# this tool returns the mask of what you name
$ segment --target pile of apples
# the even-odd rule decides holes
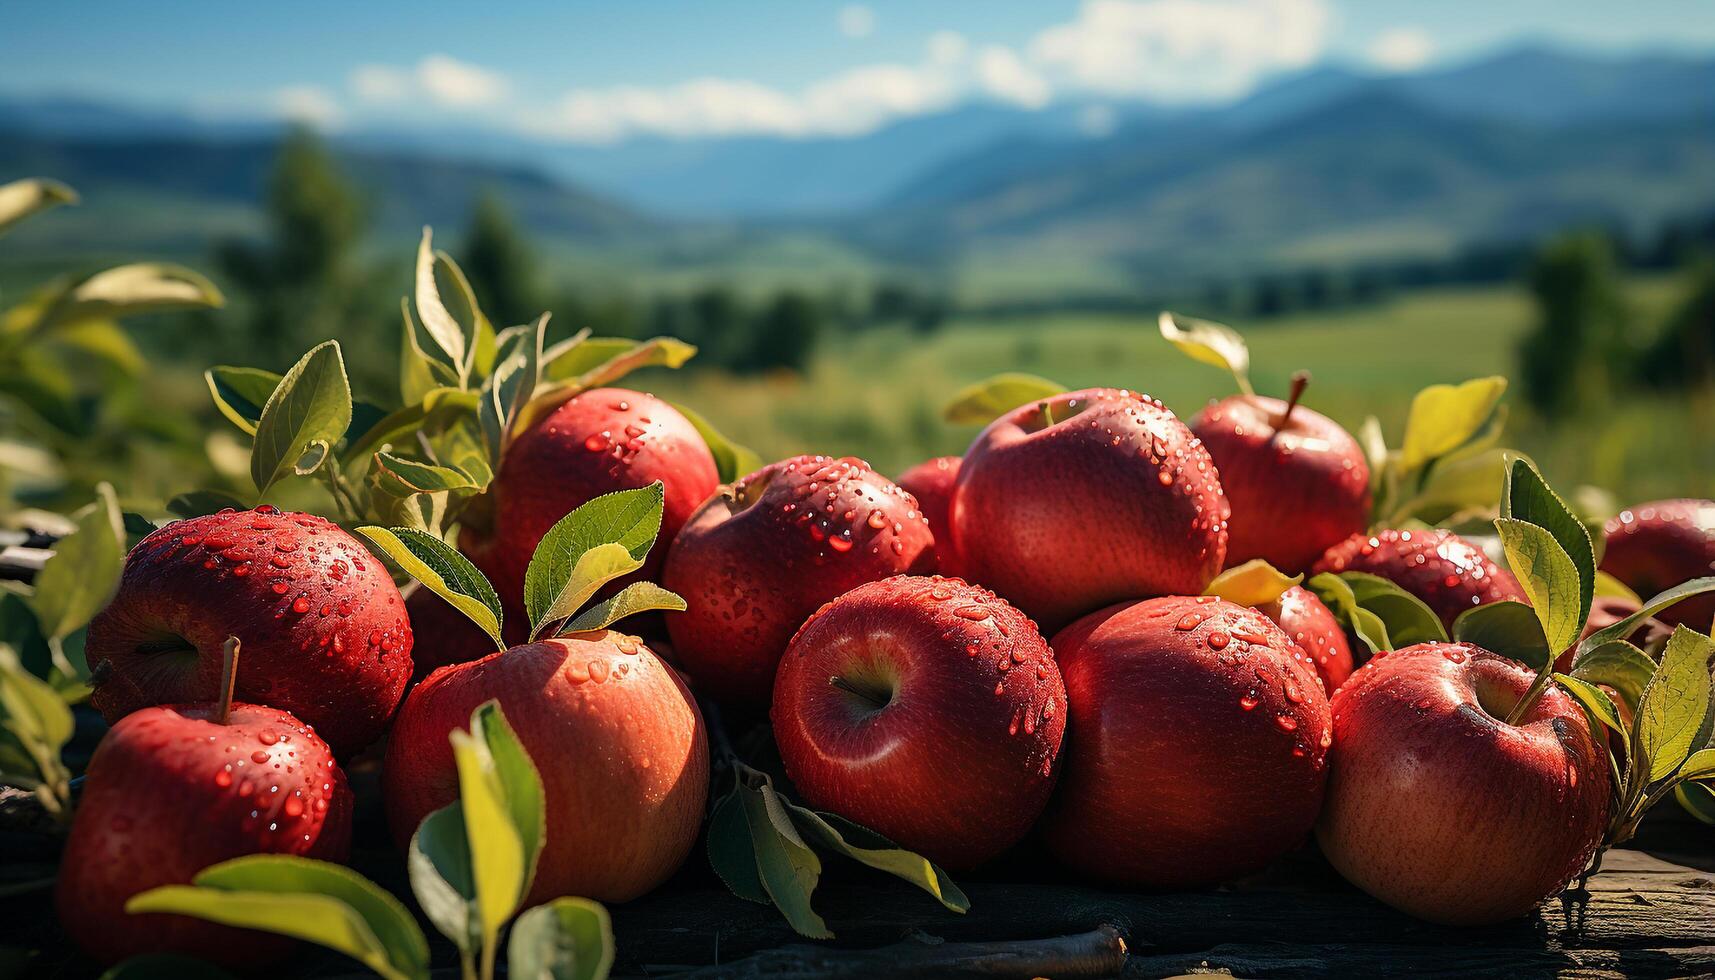
[[[352,760],[382,758],[382,801],[402,845],[426,815],[458,797],[450,735],[484,702],[497,701],[542,774],[548,830],[529,902],[566,894],[622,902],[661,885],[694,849],[709,801],[710,743],[699,696],[738,718],[767,716],[793,789],[804,799],[954,870],[982,867],[1036,832],[1069,875],[1147,889],[1210,886],[1255,873],[1313,837],[1341,875],[1383,901],[1434,922],[1487,923],[1525,914],[1586,869],[1607,828],[1611,791],[1606,740],[1569,696],[1551,686],[1513,722],[1506,718],[1537,677],[1520,663],[1464,643],[1425,643],[1360,660],[1336,615],[1302,585],[1265,590],[1247,605],[1208,591],[1225,571],[1260,559],[1285,574],[1362,571],[1391,580],[1447,623],[1474,606],[1528,596],[1480,547],[1442,529],[1371,529],[1371,466],[1354,436],[1298,402],[1242,394],[1211,404],[1187,425],[1159,402],[1132,391],[1091,388],[1032,400],[995,418],[962,456],[930,460],[889,481],[858,459],[801,456],[769,464],[725,486],[700,430],[673,406],[642,392],[609,387],[578,392],[513,439],[489,488],[483,520],[464,526],[458,545],[523,623],[531,557],[546,532],[573,509],[605,493],[663,485],[660,535],[626,583],[658,579],[688,605],[633,634],[602,628],[495,649],[491,639],[428,588],[404,598],[384,563],[337,523],[263,506],[175,522],[150,534],[130,554],[119,590],[87,634],[96,706],[113,726],[92,760],[57,887],[62,923],[99,960],[164,949],[254,965],[261,953],[223,927],[178,916],[123,914],[130,897],[245,853],[347,857],[354,802],[341,768]],[[1715,569],[1714,501],[1670,501],[1632,507],[1608,525],[1605,569],[1639,589],[1655,590]],[[1661,616],[1706,627],[1715,608],[1695,599]]]

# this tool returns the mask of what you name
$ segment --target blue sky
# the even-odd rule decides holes
[[[78,95],[188,110],[211,116],[297,115],[328,126],[476,124],[568,141],[605,142],[636,135],[827,134],[855,132],[976,97],[1033,107],[1072,97],[1207,103],[1240,97],[1269,76],[1333,61],[1401,72],[1448,63],[1530,39],[1596,50],[1715,50],[1715,5],[1706,0],[1418,2],[1399,0],[1084,0],[825,3],[781,0],[463,3],[299,2],[256,5],[204,2],[139,3],[134,0],[13,0],[0,18],[0,92],[16,95]]]

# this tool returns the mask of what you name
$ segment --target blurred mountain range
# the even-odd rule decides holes
[[[410,234],[423,223],[459,228],[481,190],[498,191],[535,236],[580,247],[624,244],[638,255],[671,241],[675,261],[696,262],[695,247],[722,250],[733,236],[809,238],[886,263],[973,263],[1090,262],[1124,275],[1180,275],[1214,261],[1244,265],[1335,263],[1361,257],[1437,255],[1470,241],[1525,238],[1573,223],[1597,221],[1638,228],[1715,206],[1715,57],[1653,54],[1612,58],[1527,46],[1447,69],[1384,77],[1332,66],[1277,80],[1240,102],[1215,108],[1167,108],[1134,102],[1058,103],[1039,111],[972,103],[849,138],[635,139],[607,147],[557,144],[481,129],[357,130],[331,137],[383,237]],[[279,132],[278,123],[202,121],[192,116],[81,100],[0,98],[0,177],[52,174],[81,189],[87,205],[18,239],[49,247],[188,247],[211,236],[252,232]]]

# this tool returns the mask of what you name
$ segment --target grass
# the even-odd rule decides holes
[[[939,409],[964,384],[1010,369],[1038,373],[1072,386],[1109,385],[1145,390],[1187,418],[1206,402],[1235,390],[1224,373],[1186,360],[1160,338],[1152,319],[1138,316],[1065,314],[1001,319],[961,319],[926,337],[897,327],[830,339],[804,377],[733,378],[718,372],[654,373],[637,383],[698,407],[728,434],[771,459],[802,452],[858,455],[893,474],[924,457],[962,452],[976,430],[941,423]],[[1261,393],[1284,393],[1291,372],[1308,368],[1315,378],[1305,402],[1353,429],[1369,414],[1377,415],[1391,439],[1397,440],[1413,393],[1425,385],[1491,374],[1516,375],[1516,350],[1534,315],[1529,299],[1515,286],[1423,290],[1374,307],[1237,324],[1251,345],[1254,383]],[[1593,484],[1612,490],[1622,503],[1667,495],[1715,495],[1715,398],[1641,392],[1588,406],[1580,417],[1551,424],[1533,417],[1513,395],[1509,443],[1537,458],[1557,487]],[[1654,324],[1677,300],[1681,286],[1672,278],[1632,280],[1627,295],[1638,322]]]

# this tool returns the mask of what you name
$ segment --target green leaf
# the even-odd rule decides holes
[[[54,554],[36,576],[34,593],[29,601],[43,635],[51,641],[58,642],[87,624],[104,607],[118,587],[127,549],[122,517],[112,485],[101,483],[96,487],[96,501],[75,513],[76,531],[56,543]]]
[[[1468,381],[1459,385],[1436,384],[1421,390],[1413,399],[1402,447],[1402,465],[1409,469],[1419,467],[1462,446],[1481,433],[1493,414],[1507,386],[1506,378],[1495,376]]]
[[[281,375],[258,368],[216,366],[203,373],[216,407],[229,421],[249,435],[254,435],[265,405],[281,380]]]
[[[0,732],[9,737],[0,740],[0,770],[32,778],[44,785],[43,790],[56,794],[63,793],[71,776],[61,759],[62,750],[74,734],[75,726],[71,709],[51,685],[33,675],[10,658],[0,658]],[[51,806],[60,802],[57,794],[53,800],[43,800]],[[22,753],[22,758],[13,758],[14,753]]]
[[[625,338],[591,337],[588,330],[582,330],[576,335],[560,342],[544,351],[543,366],[543,379],[551,381],[564,381],[578,378],[636,348],[637,341]]]
[[[1715,646],[1710,638],[1679,625],[1670,638],[1659,666],[1645,689],[1639,705],[1633,742],[1637,748],[1640,771],[1647,773],[1646,786],[1673,774],[1700,744],[1700,736],[1706,736],[1705,721],[1709,714],[1711,694],[1710,655]]]
[[[1362,572],[1345,572],[1340,576],[1350,588],[1357,604],[1377,617],[1385,627],[1387,636],[1396,649],[1423,642],[1443,642],[1448,639],[1440,618],[1421,600],[1386,578]]]
[[[480,485],[470,476],[453,468],[405,459],[386,452],[377,452],[375,456],[375,463],[379,476],[377,483],[383,491],[395,497],[408,497],[416,494],[478,489]]]
[[[1531,606],[1542,625],[1549,649],[1557,651],[1566,649],[1578,641],[1583,625],[1583,617],[1575,606],[1559,597],[1579,594],[1583,587],[1576,564],[1548,530],[1525,521],[1512,518],[1497,518],[1495,522],[1509,565],[1529,599]]]
[[[1281,594],[1303,581],[1304,575],[1287,576],[1263,559],[1253,559],[1222,572],[1204,589],[1204,594],[1217,596],[1240,605],[1251,606],[1263,606],[1279,601]]]
[[[1392,528],[1411,520],[1421,520],[1429,524],[1453,524],[1469,517],[1493,515],[1498,507],[1511,454],[1507,450],[1491,449],[1466,456],[1461,452],[1458,458],[1445,458],[1429,468],[1425,481],[1412,498],[1396,506],[1381,522]]]
[[[1597,647],[1585,649],[1575,661],[1572,676],[1593,684],[1603,684],[1616,690],[1635,714],[1643,694],[1656,669],[1656,664],[1645,652],[1629,642],[1622,639],[1609,641]]]
[[[553,373],[548,373],[530,401],[518,415],[512,426],[514,431],[526,431],[536,422],[582,391],[613,383],[633,371],[656,366],[677,369],[695,355],[697,348],[671,337],[658,337],[633,343],[626,349],[568,379],[561,380]]]
[[[1592,723],[1592,728],[1599,724],[1617,733],[1621,739],[1629,756],[1629,731],[1612,700],[1605,692],[1595,685],[1565,674],[1555,673],[1555,680],[1584,708]]]
[[[77,323],[96,318],[115,319],[142,313],[221,307],[225,298],[208,279],[195,271],[175,264],[146,262],[114,267],[71,282],[44,310],[31,329],[39,333],[57,325]]]
[[[214,514],[224,509],[243,510],[248,506],[235,497],[221,491],[207,490],[197,490],[177,495],[167,502],[166,507],[168,512],[181,519]]]
[[[961,913],[970,910],[969,899],[945,871],[919,854],[901,848],[885,837],[833,813],[815,811],[795,805],[787,805],[795,825],[804,837],[824,847],[915,885],[928,893],[950,910]]]
[[[1047,379],[1023,373],[1003,373],[968,386],[960,390],[943,409],[943,420],[955,424],[984,425],[1020,406],[1065,392],[1065,387]]]
[[[447,360],[459,374],[461,384],[467,376],[465,372],[467,350],[464,332],[445,307],[440,296],[435,277],[435,261],[430,228],[424,227],[416,259],[415,288],[415,302],[423,326],[437,346],[446,354]]]
[[[560,591],[532,622],[532,638],[538,636],[548,627],[572,615],[584,606],[603,585],[642,568],[642,560],[633,557],[623,545],[615,543],[599,544],[579,555]]]
[[[767,894],[795,931],[807,937],[821,939],[834,938],[824,921],[811,907],[811,898],[821,871],[821,861],[798,833],[774,790],[766,784],[759,788],[740,785],[739,795],[754,849],[759,877]]]
[[[411,440],[418,431],[428,429],[446,420],[472,416],[478,411],[479,393],[446,387],[438,387],[429,391],[420,403],[408,405],[387,415],[351,442],[341,454],[348,461],[370,458],[375,450],[385,446]]]
[[[1545,482],[1536,468],[1528,459],[1514,458],[1508,468],[1501,513],[1503,517],[1527,522],[1546,530],[1571,560],[1577,575],[1577,590],[1569,594],[1578,596],[1578,605],[1575,611],[1576,625],[1573,638],[1565,646],[1570,646],[1582,631],[1592,603],[1596,571],[1594,550],[1586,527],[1565,503]],[[1562,606],[1567,604],[1566,593],[1556,593],[1553,600]]]
[[[671,403],[697,430],[704,440],[716,462],[718,478],[721,483],[731,483],[761,468],[763,464],[761,459],[753,450],[729,440],[718,431],[702,416],[683,404]]]
[[[612,597],[585,610],[570,620],[557,631],[560,635],[605,629],[624,618],[643,612],[656,610],[683,611],[688,607],[686,601],[676,594],[649,582],[637,582],[626,586]]]
[[[1715,748],[1704,748],[1693,753],[1676,774],[1678,778],[1689,780],[1708,780],[1715,777]]]
[[[491,323],[480,307],[471,284],[455,260],[444,251],[435,250],[435,269],[451,282],[472,326],[467,335],[467,351],[465,360],[460,366],[461,375],[469,379],[478,370],[486,371],[492,367],[495,351],[495,332]]]
[[[338,341],[327,341],[311,349],[287,372],[268,399],[257,426],[251,460],[251,475],[262,495],[277,481],[292,471],[312,444],[320,442],[331,446],[343,438],[352,419],[352,400]]]
[[[33,215],[66,204],[76,204],[79,199],[75,191],[67,185],[58,181],[41,178],[27,178],[0,185],[0,236],[10,230],[12,226]]]
[[[413,893],[426,918],[468,957],[474,958],[482,942],[481,925],[475,904],[476,890],[465,823],[460,802],[456,801],[431,813],[419,825],[412,837],[408,853],[407,870]]]
[[[1621,598],[1636,604],[1641,607],[1644,600],[1628,586],[1607,572],[1598,569],[1595,574],[1593,593],[1595,597],[1608,598]]]
[[[1584,652],[1630,636],[1642,621],[1679,602],[1697,595],[1715,591],[1715,575],[1687,581],[1654,596],[1635,613],[1585,638],[1581,643],[1575,665],[1582,661]]]
[[[429,975],[429,950],[425,939],[410,913],[395,897],[353,871],[331,863],[291,856],[267,854],[246,856],[213,865],[195,876],[193,885],[167,885],[136,895],[125,904],[128,913],[177,913],[223,924],[275,933],[308,941],[348,955],[390,980],[418,980]]]
[[[1454,622],[1453,638],[1482,648],[1540,670],[1551,656],[1541,623],[1534,609],[1526,604],[1511,600],[1504,600],[1474,607],[1461,613]],[[1558,656],[1559,651],[1553,651],[1553,656]]]
[[[748,824],[743,796],[747,788],[735,782],[734,788],[717,802],[709,818],[706,847],[711,866],[733,894],[743,899],[760,904],[771,904],[771,900],[762,882],[758,868],[756,850]]]
[[[1182,352],[1196,361],[1228,370],[1232,374],[1243,394],[1254,394],[1248,375],[1249,355],[1247,344],[1236,331],[1226,325],[1163,311],[1157,321],[1162,336]]]
[[[1702,823],[1715,825],[1715,789],[1704,783],[1687,781],[1677,784],[1674,789],[1675,798],[1686,811]]]
[[[1360,605],[1350,583],[1340,575],[1324,572],[1311,577],[1305,584],[1331,611],[1344,628],[1348,630],[1374,654],[1395,648],[1388,634],[1387,627],[1380,617]]]
[[[450,734],[459,778],[461,811],[464,818],[478,913],[485,950],[493,950],[500,930],[515,913],[530,887],[545,831],[545,799],[539,774],[502,713],[498,702],[490,700],[473,711],[468,732],[456,730]]]
[[[647,487],[604,494],[584,503],[554,524],[541,540],[527,568],[524,586],[524,600],[534,630],[575,613],[578,606],[568,604],[575,596],[575,589],[583,587],[597,572],[612,572],[610,578],[629,573],[643,562],[658,535],[664,507],[664,485],[658,481]],[[573,577],[586,552],[605,544],[619,544],[637,566],[622,572],[612,550],[583,570],[583,579]]]
[[[435,536],[420,530],[402,527],[390,529],[365,525],[356,529],[403,570],[468,617],[486,632],[500,649],[507,648],[502,636],[503,608],[499,596],[483,574],[464,556]]]
[[[615,946],[610,917],[602,904],[587,899],[563,897],[524,912],[512,927],[508,950],[508,977],[514,980],[605,980],[611,970],[615,954]]]

